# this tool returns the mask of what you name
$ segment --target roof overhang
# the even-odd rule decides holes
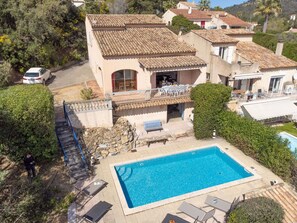
[[[245,74],[238,74],[233,76],[234,80],[242,80],[253,79],[257,79],[262,78],[263,74],[264,73],[249,73]]]
[[[243,112],[246,116],[250,116],[253,119],[259,121],[276,118],[281,117],[289,116],[293,116],[297,114],[297,107],[292,100],[290,100],[286,97],[287,98],[282,98],[274,99],[263,101],[250,102],[242,104],[241,108],[242,108]]]

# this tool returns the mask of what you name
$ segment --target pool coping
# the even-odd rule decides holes
[[[257,174],[255,169],[251,167],[248,167],[245,165],[231,154],[230,153],[227,148],[223,149],[219,144],[213,144],[205,146],[186,149],[166,154],[160,154],[152,156],[149,156],[122,162],[115,163],[109,164],[111,173],[116,189],[123,211],[125,215],[129,215],[144,211],[150,209],[165,205],[171,203],[183,200],[197,196],[216,191],[226,188],[234,186],[261,179],[262,177],[258,174]],[[129,208],[124,194],[118,178],[116,171],[114,167],[118,165],[123,165],[136,162],[147,160],[155,158],[167,156],[196,150],[205,149],[214,146],[218,147],[223,153],[225,153],[236,162],[253,175],[245,178],[222,184],[210,187],[192,192],[180,195],[151,203],[133,208]]]

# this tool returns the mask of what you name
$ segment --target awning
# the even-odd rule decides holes
[[[235,75],[233,76],[234,80],[240,80],[251,79],[262,78],[263,74],[264,73],[250,73],[246,74],[241,74]]]
[[[273,99],[262,101],[264,100],[254,102],[250,102],[246,103],[241,106],[243,112],[245,116],[251,117],[251,118],[259,121],[262,120],[280,117],[288,116],[292,116],[297,114],[297,106],[294,104],[295,103],[287,98],[280,98],[278,99]]]
[[[202,67],[206,66],[206,64],[203,60],[198,57],[194,56],[176,56],[170,57],[157,57],[145,58],[141,58],[138,60],[141,65],[145,68],[149,70],[171,69],[184,70],[189,70],[198,69]]]

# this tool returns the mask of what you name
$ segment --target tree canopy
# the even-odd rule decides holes
[[[273,15],[277,16],[282,10],[281,3],[280,5],[280,0],[257,0],[256,3],[256,7],[254,13],[254,15],[263,15],[265,18],[265,20],[263,28],[263,32],[266,33],[268,24],[269,16]]]
[[[199,5],[199,9],[202,10],[209,10],[210,8],[210,0],[200,0]]]
[[[25,1],[17,0],[0,1],[0,36],[6,35],[6,41],[0,41],[0,49],[3,59],[11,64],[14,69],[23,72],[29,67],[36,66],[41,66],[50,67],[66,63],[70,60],[79,59],[84,56],[86,49],[85,42],[84,19],[84,15],[69,1],[49,0],[45,1],[41,0],[27,0]]]
[[[178,16],[173,17],[172,21],[172,25],[171,27],[174,32],[177,33],[180,31],[183,31],[181,32],[186,33],[192,30],[196,30],[201,28],[196,24],[194,24],[194,23],[183,16],[182,15],[178,15]]]

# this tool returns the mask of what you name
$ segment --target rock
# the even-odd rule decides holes
[[[106,150],[102,150],[101,152],[101,156],[104,158],[106,158],[108,156],[109,152]]]
[[[121,143],[124,144],[128,142],[129,140],[127,135],[123,135],[121,138]]]

